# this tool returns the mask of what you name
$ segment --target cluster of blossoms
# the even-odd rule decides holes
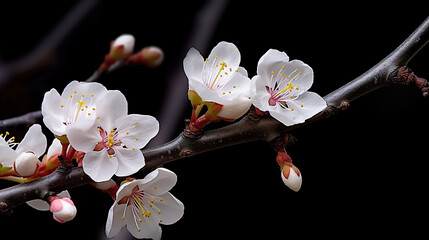
[[[240,52],[234,44],[226,42],[219,42],[205,60],[196,49],[190,48],[183,62],[184,69],[189,81],[189,87],[188,96],[193,108],[189,129],[196,132],[202,129],[208,123],[222,120],[233,121],[242,116],[254,105],[259,115],[269,114],[286,126],[290,126],[301,123],[325,109],[327,105],[323,98],[317,94],[307,90],[313,85],[313,71],[311,67],[299,60],[290,61],[286,53],[271,49],[266,52],[260,59],[257,66],[257,75],[250,79],[245,69],[239,66],[241,58]],[[301,186],[302,176],[298,168],[293,165],[292,161],[283,148],[278,152],[277,161],[280,165],[284,183],[294,191],[298,191]],[[208,108],[205,114],[199,116],[204,105]]]
[[[64,89],[61,94],[55,89],[46,92],[42,104],[43,122],[55,137],[44,158],[39,160],[47,148],[47,140],[40,125],[36,124],[30,127],[23,140],[19,144],[7,133],[0,138],[0,178],[24,182],[33,180],[51,173],[61,164],[71,167],[77,165],[94,181],[94,186],[111,194],[114,202],[109,211],[106,226],[107,237],[114,237],[125,226],[134,237],[160,239],[161,231],[159,224],[171,224],[177,222],[184,214],[184,204],[169,192],[177,182],[177,176],[171,171],[164,168],[157,168],[142,179],[129,178],[145,166],[145,158],[141,150],[159,132],[159,123],[153,116],[128,113],[128,103],[124,94],[117,90],[109,90],[100,83],[72,81]],[[271,49],[260,58],[257,67],[257,75],[250,79],[246,70],[240,66],[241,54],[233,43],[220,42],[205,60],[196,49],[191,48],[183,61],[184,71],[189,80],[188,96],[193,108],[189,128],[191,132],[199,133],[207,123],[223,120],[233,121],[243,116],[254,105],[256,113],[262,116],[269,114],[286,126],[302,123],[325,108],[327,103],[318,95],[308,91],[313,82],[313,70],[306,64],[298,60],[290,61],[286,53]],[[99,70],[106,71],[118,61],[142,62],[150,66],[158,65],[161,53],[155,49],[147,48],[133,55],[135,38],[130,35],[122,35],[112,42],[110,51]],[[28,201],[29,205],[41,211],[51,211],[55,220],[62,223],[72,220],[76,214],[76,208],[68,192],[65,191],[46,199]],[[291,159],[284,149],[279,149],[277,158],[283,182],[295,192],[301,188],[301,173],[292,163]],[[206,105],[206,113],[201,112]]]
[[[140,150],[159,132],[159,123],[153,116],[128,113],[128,103],[124,94],[117,90],[109,90],[100,83],[72,81],[64,89],[61,94],[55,89],[46,92],[42,104],[43,123],[56,136],[42,161],[38,159],[46,152],[47,140],[40,125],[36,124],[30,127],[20,144],[7,132],[0,137],[0,178],[22,183],[36,179],[51,173],[63,163],[66,167],[79,166],[95,182],[93,186],[110,193],[115,202],[110,209],[106,225],[106,235],[113,238],[125,224],[130,233],[137,238],[146,238],[161,239],[161,229],[159,224],[173,224],[183,216],[184,204],[168,192],[176,184],[177,176],[172,172],[164,168],[155,169],[143,179],[128,178],[145,166],[145,158]],[[111,44],[111,48],[99,70],[106,71],[120,60],[133,64],[144,64],[150,67],[158,66],[162,58],[162,53],[157,47],[148,47],[134,54],[134,37],[126,34],[119,37]],[[32,200],[26,203],[37,210],[52,212],[55,220],[62,223],[72,220],[76,216],[77,210],[68,192],[64,192],[42,199]],[[113,181],[112,176],[120,185]]]

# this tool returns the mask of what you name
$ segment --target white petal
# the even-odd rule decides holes
[[[244,115],[250,108],[252,104],[251,100],[249,98],[245,97],[237,97],[231,104],[225,105],[223,106],[221,110],[218,114],[217,116],[228,119],[237,119]]]
[[[124,176],[128,176],[133,174],[140,170],[145,164],[144,157],[141,151],[137,149],[133,150],[129,149],[123,149],[122,147],[118,147],[114,149],[116,153],[115,156],[118,160],[118,167],[116,173],[114,174],[121,177]]]
[[[271,74],[273,70],[274,69],[272,69],[274,65],[279,64],[281,65],[287,63],[289,60],[289,58],[285,52],[281,52],[275,49],[269,49],[260,59],[258,62],[257,70],[257,74],[265,78],[268,77],[269,79]]]
[[[63,191],[56,195],[59,197],[62,198],[71,198],[71,197],[68,191],[66,190]]]
[[[93,101],[96,101],[101,97],[107,92],[107,90],[102,84],[95,82],[80,82],[74,81],[69,84],[66,87],[62,93],[61,96],[67,99],[68,99],[70,95],[75,94],[78,99],[81,99],[87,103],[89,103],[93,98]]]
[[[68,95],[73,93],[81,83],[82,82],[76,81],[78,80],[74,80],[72,81],[67,85],[66,86],[63,91],[61,95],[64,96],[68,96]]]
[[[108,132],[117,126],[115,126],[115,121],[119,118],[127,115],[128,110],[128,106],[127,101],[124,95],[120,91],[116,90],[111,90],[106,93],[103,98],[98,101],[96,109],[96,114],[99,119],[104,130]]]
[[[46,127],[54,134],[58,136],[61,136],[65,134],[66,125],[63,123],[65,120],[64,116],[61,112],[61,105],[62,99],[57,90],[53,89],[45,93],[41,109],[43,117],[43,121]]]
[[[326,101],[320,96],[316,93],[312,92],[305,92],[296,99],[292,101],[287,102],[287,103],[290,108],[294,108],[294,112],[298,115],[298,117],[294,119],[299,122],[303,122],[318,113],[325,109],[327,106]]]
[[[86,174],[92,178],[95,182],[101,182],[109,180],[116,172],[118,168],[118,162],[115,157],[109,158],[108,154],[106,149],[99,151],[92,151],[85,154],[83,161],[83,169]]]
[[[39,199],[35,199],[26,202],[29,206],[37,210],[42,211],[48,211],[49,209],[49,203],[43,200]]]
[[[194,82],[190,82],[189,88],[192,90],[193,90],[201,97],[202,101],[213,102],[219,103],[221,101],[221,97],[219,96],[218,92],[212,90],[208,88],[205,84],[200,81],[192,81]]]
[[[294,88],[291,93],[295,96],[300,94],[306,91],[312,86],[313,82],[313,76],[314,74],[312,69],[310,66],[299,60],[293,60],[283,65],[286,68],[282,71],[286,77],[290,75],[289,81],[283,81],[283,83],[280,89],[284,88],[288,82],[290,82]],[[271,71],[276,71],[276,69],[281,69],[281,65],[273,65],[273,70]],[[296,90],[297,86],[300,89]]]
[[[268,106],[268,110],[270,113],[270,115],[287,126],[298,124],[303,122],[326,108],[326,103],[322,97],[315,93],[311,92],[305,92],[296,99],[290,101],[286,101],[288,108],[286,109],[282,107],[279,102],[274,106]],[[292,107],[295,110],[291,111]]]
[[[176,198],[171,194],[168,192],[158,197],[163,198],[163,202],[159,201],[156,202],[156,208],[157,206],[160,210],[160,214],[154,212],[153,214],[155,214],[163,221],[160,223],[167,225],[172,224],[176,222],[183,216],[184,212],[184,205],[181,201]]]
[[[296,192],[297,192],[300,190],[302,183],[302,174],[300,173],[299,177],[293,169],[290,169],[290,172],[287,180],[281,171],[281,177],[285,185],[289,187],[292,190]]]
[[[117,119],[115,124],[117,128],[118,133],[118,137],[127,148],[132,149],[132,148],[139,149],[143,148],[159,131],[159,122],[154,117],[147,115],[131,114]]]
[[[235,72],[237,73],[234,73],[229,82],[223,87],[217,91],[217,93],[219,97],[219,99],[217,103],[222,104],[222,105],[229,104],[234,101],[240,96],[247,97],[250,95],[249,88],[250,90],[250,79],[246,76],[241,74],[241,73]]]
[[[45,201],[40,199],[35,199],[26,202],[29,206],[37,210],[42,211],[48,211],[50,207],[48,202]],[[57,195],[58,197],[63,198],[65,197],[70,198],[70,195],[68,191],[66,190],[64,191],[63,191]]]
[[[167,169],[163,168],[158,168],[147,175],[144,179],[140,180],[139,189],[147,192],[152,195],[158,196],[163,194],[167,192],[173,188],[177,181],[177,175],[173,172]],[[144,181],[144,184],[140,184],[143,183]]]
[[[98,142],[102,141],[97,125],[98,125],[96,120],[85,120],[76,122],[68,127],[66,132],[70,143],[76,150],[84,152],[88,152],[93,151]]]
[[[52,141],[52,143],[48,149],[47,153],[47,157],[48,159],[52,157],[54,155],[58,155],[62,153],[62,146],[60,141],[56,138]]]
[[[91,82],[93,83],[82,82],[78,82],[74,81],[66,87],[61,95],[62,101],[57,104],[61,112],[65,116],[63,121],[69,124],[78,121],[82,120],[95,119],[97,114],[94,114],[94,110],[96,107],[98,101],[107,93],[107,89],[99,83]],[[83,105],[79,104],[82,103]]]
[[[42,132],[41,127],[39,124],[33,124],[29,129],[21,142],[18,146],[16,150],[17,153],[19,154],[24,152],[29,151],[33,152],[37,157],[39,157],[45,152],[47,145],[47,140],[45,136]]]
[[[109,210],[106,225],[106,229],[105,229],[107,237],[111,238],[115,236],[119,233],[121,229],[126,223],[126,221],[122,219],[122,218],[126,204],[118,204],[116,201]]]
[[[284,108],[279,105],[281,104],[276,104],[276,106],[270,107],[269,110],[270,115],[282,123],[286,126],[296,125],[294,124],[302,123],[303,121],[298,111],[293,111]]]
[[[5,146],[1,145],[0,148],[0,164],[4,167],[13,167],[13,164],[18,155],[17,153],[8,146],[7,145]]]
[[[116,38],[113,43],[111,47],[112,48],[122,45],[124,46],[123,54],[127,55],[132,53],[134,49],[135,41],[135,39],[133,35],[127,34],[122,34],[122,35]]]
[[[191,48],[188,52],[186,56],[183,61],[184,72],[188,78],[189,82],[194,80],[198,81],[202,81],[202,72],[204,61],[204,60],[200,53],[195,48]]]
[[[241,56],[239,51],[237,47],[232,43],[222,41],[217,44],[212,50],[208,58],[209,60],[207,63],[208,66],[212,66],[212,61],[220,62],[218,63],[224,62],[227,64],[227,68],[231,68],[234,70],[238,69],[241,60]]]
[[[252,78],[251,82],[250,89],[251,100],[254,106],[263,111],[268,111],[269,107],[269,100],[271,96],[266,89],[266,86],[268,86],[268,83],[266,83],[265,79],[258,75],[257,75]]]
[[[81,101],[88,105],[88,109],[92,109],[99,98],[108,91],[101,83],[91,83],[72,81],[65,88],[60,96],[54,88],[45,94],[42,104],[42,110],[43,120],[46,126],[56,135],[60,136],[64,135],[67,127],[65,123],[69,124],[77,120],[91,118],[95,118],[95,114],[90,115],[86,114],[76,114],[78,109],[73,106],[77,101]]]
[[[126,215],[127,227],[128,231],[136,238],[142,239],[143,238],[150,238],[156,240],[160,239],[161,237],[161,233],[162,233],[158,218],[157,218],[153,216],[149,217],[145,217],[143,216],[141,217],[142,221],[140,222],[135,219],[132,217],[133,215],[131,211],[131,208],[128,208],[127,211]],[[140,231],[139,232],[136,223],[140,229]]]
[[[119,188],[117,192],[116,197],[117,201],[119,201],[123,198],[127,196],[130,196],[132,193],[133,188],[139,184],[140,184],[139,180],[132,180],[134,181],[122,183]]]

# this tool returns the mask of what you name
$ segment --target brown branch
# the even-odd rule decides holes
[[[247,142],[258,141],[271,142],[285,136],[289,132],[317,121],[331,116],[337,111],[346,109],[352,101],[378,88],[395,84],[407,84],[413,83],[423,90],[423,95],[427,94],[428,84],[426,80],[417,77],[405,66],[420,49],[424,47],[429,40],[429,17],[397,49],[365,73],[324,97],[329,105],[325,110],[302,124],[286,127],[279,122],[269,116],[259,117],[251,110],[247,116],[235,123],[225,127],[210,131],[196,137],[183,133],[169,143],[156,147],[142,150],[146,160],[146,166],[141,170],[144,172],[172,161],[192,156],[197,154]],[[46,198],[50,194],[55,193],[89,183],[91,179],[83,173],[82,168],[74,167],[70,169],[61,167],[52,174],[34,181],[18,185],[5,189],[0,190],[0,212],[9,213],[13,207],[22,204],[26,201],[37,198]]]

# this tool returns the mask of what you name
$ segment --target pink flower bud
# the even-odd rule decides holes
[[[142,49],[142,50],[137,53],[133,55],[128,59],[130,63],[135,64],[139,64],[147,66],[152,68],[157,67],[162,63],[164,58],[164,54],[161,48],[154,46],[149,46]]]
[[[300,190],[302,183],[302,175],[297,167],[296,167],[292,164],[284,164],[281,173],[281,177],[285,185],[289,187],[292,190],[296,192]]]
[[[61,223],[64,223],[71,220],[76,216],[77,210],[73,202],[70,198],[65,197],[63,198],[53,197],[51,201],[49,210],[53,213],[53,218],[57,221]]]
[[[19,155],[16,159],[14,163],[14,169],[17,174],[23,177],[29,177],[35,175],[38,171],[41,163],[36,155],[32,152],[28,151],[29,152],[24,152]]]

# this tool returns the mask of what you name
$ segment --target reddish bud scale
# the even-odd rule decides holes
[[[121,60],[126,58],[130,55],[128,54],[124,54],[124,45],[120,45],[112,48],[111,49],[109,53],[110,58],[116,60]]]
[[[283,176],[287,179],[289,179],[290,171],[291,169],[296,173],[298,177],[300,176],[300,172],[299,169],[292,164],[292,166],[286,165],[285,164],[282,170],[283,172]]]
[[[194,107],[203,103],[203,102],[200,96],[193,90],[189,90],[188,93],[188,98],[191,102],[192,106],[194,106]]]
[[[162,63],[164,56],[164,55],[161,49],[157,47],[150,46],[144,48],[140,51],[129,57],[128,60],[131,64],[137,64],[144,65],[148,67],[153,68],[158,66]]]
[[[291,167],[293,166],[291,157],[287,154],[285,150],[278,150],[276,160],[280,167],[283,168],[284,165],[289,165],[287,166]]]

